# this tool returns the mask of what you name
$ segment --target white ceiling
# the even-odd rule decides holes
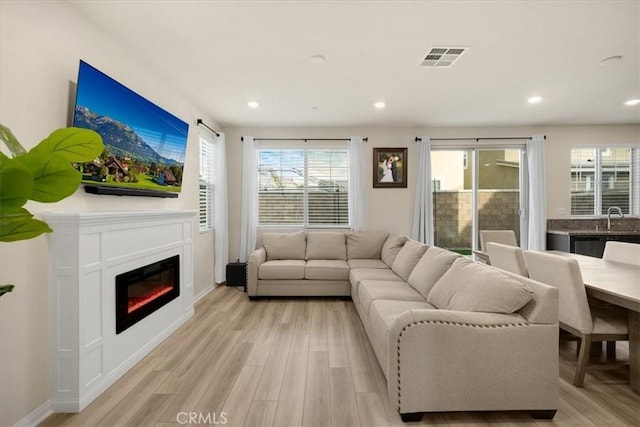
[[[124,46],[222,126],[476,126],[580,124],[640,124],[640,106],[628,107],[623,102],[640,96],[640,2],[635,1],[244,1],[73,1],[78,11]],[[438,46],[460,46],[470,48],[452,68],[431,69],[418,66],[430,48]],[[313,54],[323,54],[327,61],[320,66],[309,61]],[[623,60],[600,66],[601,59],[622,54]],[[545,99],[537,105],[527,104],[527,97],[539,95]],[[386,101],[387,109],[377,111],[372,104],[380,99]],[[260,107],[254,110],[247,108],[247,100],[258,100]]]

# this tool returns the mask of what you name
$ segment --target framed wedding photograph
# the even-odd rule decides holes
[[[373,188],[407,188],[407,147],[379,148],[373,147]]]

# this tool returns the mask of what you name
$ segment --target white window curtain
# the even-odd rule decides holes
[[[244,136],[242,144],[243,148],[242,183],[241,225],[240,260],[246,262],[248,256],[255,248],[257,236],[257,227],[258,209],[256,189],[257,185],[256,143],[253,136]]]
[[[433,226],[433,218],[431,174],[431,143],[429,137],[423,136],[417,144],[417,153],[418,162],[416,178],[416,187],[414,203],[414,207],[412,231],[412,238],[417,241],[424,243],[432,246],[434,237]]]
[[[215,156],[215,168],[214,172],[215,176],[214,209],[214,279],[217,284],[226,281],[226,266],[228,263],[228,212],[227,189],[226,145],[224,133],[219,133],[214,142]]]
[[[350,184],[349,195],[349,222],[350,226],[353,231],[364,231],[366,227],[367,197],[368,189],[364,166],[365,162],[365,149],[363,137],[359,136],[351,136],[349,143],[349,180]]]
[[[545,169],[546,171],[545,160],[544,135],[534,135],[526,144],[528,161],[527,168],[529,176],[529,194],[528,233],[529,231],[528,246],[529,250],[546,250],[546,221],[547,205]]]

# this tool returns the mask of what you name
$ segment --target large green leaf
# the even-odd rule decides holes
[[[93,160],[100,155],[104,148],[102,138],[97,132],[87,129],[74,127],[57,129],[53,132],[36,146],[29,151],[33,153],[55,153],[61,155],[69,162],[88,162]]]
[[[28,169],[20,162],[14,159],[5,158],[0,160],[0,212],[11,207],[20,207],[24,205],[31,195],[33,187],[33,178]]]
[[[22,207],[6,206],[0,205],[0,222],[5,223],[20,221],[24,221],[25,219],[29,219],[34,216],[29,211]]]
[[[81,173],[74,168],[65,157],[56,153],[44,153],[30,152],[15,159],[23,164],[29,171],[33,177],[34,181],[33,189],[29,198],[32,200],[45,203],[57,202],[69,196],[74,193],[80,184],[82,178]]]
[[[7,242],[30,239],[38,236],[43,233],[53,232],[45,222],[31,218],[20,221],[15,221],[3,222],[0,217],[0,241]]]

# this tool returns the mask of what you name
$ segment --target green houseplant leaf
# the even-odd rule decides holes
[[[8,285],[0,285],[0,296],[4,295],[4,294],[12,291],[14,287],[14,285],[10,285],[10,284]]]
[[[26,203],[30,196],[33,188],[33,178],[28,169],[19,162],[5,157],[0,159],[0,215],[4,213],[5,209],[12,207],[21,207]]]
[[[71,165],[74,163],[89,162],[96,158],[104,149],[101,136],[94,131],[77,128],[65,128],[56,130],[27,153],[13,134],[10,129],[0,124],[0,139],[8,148],[13,158],[10,158],[0,150],[0,242],[10,242],[34,238],[44,233],[53,232],[45,222],[36,219],[23,206],[29,199],[40,202],[56,202],[65,198],[74,193],[81,182],[82,174]],[[14,284],[0,285],[0,296],[13,290]]]
[[[29,239],[39,236],[40,234],[52,232],[49,226],[45,222],[31,218],[25,218],[21,220],[16,219],[4,222],[4,218],[0,218],[0,241],[6,242],[10,242]]]
[[[29,197],[32,200],[45,203],[57,202],[69,196],[75,192],[81,182],[82,177],[80,172],[75,169],[64,156],[54,153],[46,153],[30,152],[22,156],[17,157],[15,160],[22,163],[29,171],[33,178],[33,186],[32,191]]]
[[[93,160],[100,155],[104,147],[100,135],[91,130],[74,127],[57,129],[53,132],[30,151],[33,153],[55,153],[60,155],[70,162],[88,162]]]
[[[6,146],[7,146],[11,153],[15,157],[24,154],[26,151],[18,141],[9,128],[6,127],[0,124],[0,140],[4,141]]]

